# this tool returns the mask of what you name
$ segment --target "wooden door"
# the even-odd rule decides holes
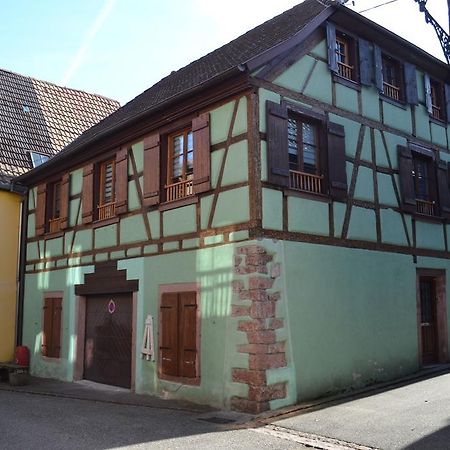
[[[419,282],[420,284],[420,326],[422,353],[422,364],[424,365],[438,363],[439,358],[438,349],[437,320],[437,302],[435,284],[435,280],[430,277],[421,277]]]
[[[131,387],[132,345],[132,294],[101,295],[88,296],[86,303],[85,352],[84,363],[84,378],[90,380],[101,383],[129,388]]]

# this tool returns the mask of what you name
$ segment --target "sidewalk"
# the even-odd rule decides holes
[[[142,394],[138,394],[132,393],[127,389],[90,382],[86,380],[78,382],[68,382],[44,378],[30,377],[29,385],[21,386],[12,386],[5,382],[0,382],[0,391],[9,391],[50,396],[119,404],[145,407],[161,409],[178,410],[196,413],[204,413],[214,411],[211,407],[180,400],[168,399]]]

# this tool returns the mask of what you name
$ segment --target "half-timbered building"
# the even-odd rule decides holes
[[[450,199],[448,182],[450,74],[448,66],[396,35],[335,2],[308,0],[165,78],[82,135],[48,163],[16,180],[28,187],[25,273],[23,283],[23,343],[32,349],[32,373],[68,380],[86,379],[131,388],[137,392],[171,396],[223,407],[256,412],[404,376],[423,366],[448,362],[447,282]],[[60,200],[55,201],[55,186],[60,186]]]

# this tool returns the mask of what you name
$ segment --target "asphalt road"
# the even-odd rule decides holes
[[[18,449],[22,450],[43,449],[81,449],[85,450],[122,448],[129,449],[222,449],[304,449],[307,448],[295,442],[250,429],[234,429],[228,425],[217,425],[199,419],[220,416],[220,413],[201,414],[185,411],[178,411],[156,408],[122,405],[85,400],[79,400],[15,392],[0,391],[0,450]]]
[[[275,422],[275,425],[291,430],[295,430],[382,449],[433,450],[450,450],[450,374],[444,374],[436,377],[359,399],[345,401],[340,404],[312,412],[302,414]]]

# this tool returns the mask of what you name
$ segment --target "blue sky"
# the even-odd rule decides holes
[[[166,75],[211,51],[275,15],[297,4],[300,0],[229,0],[222,2],[211,0],[79,0],[75,1],[51,0],[18,0],[2,2],[2,45],[0,49],[0,67],[26,75],[117,99],[124,104]],[[398,0],[363,14],[440,58],[444,58],[432,27],[426,23],[414,0]],[[438,21],[448,30],[447,0],[428,0],[427,6]],[[355,6],[347,5],[359,12],[388,0],[355,0]]]

